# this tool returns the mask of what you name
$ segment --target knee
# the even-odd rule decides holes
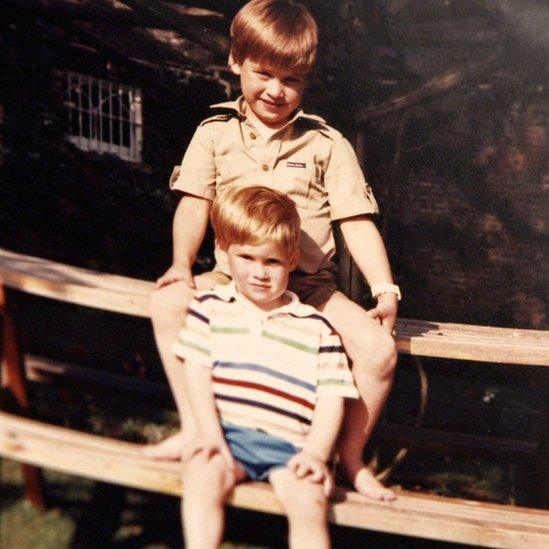
[[[304,525],[309,524],[315,524],[322,523],[326,518],[328,510],[328,503],[327,498],[320,492],[313,497],[295,497],[294,505],[291,506],[287,511],[289,521]]]
[[[375,334],[371,334],[363,338],[359,344],[355,346],[353,357],[350,352],[350,357],[353,362],[353,371],[359,375],[363,369],[367,371],[368,375],[373,376],[380,380],[391,380],[395,371],[398,356],[395,342],[392,336],[384,330],[380,328]]]
[[[183,497],[191,501],[199,502],[204,505],[215,506],[224,503],[225,497],[228,490],[227,483],[218,468],[212,466],[208,463],[190,463],[183,467],[182,481],[184,490]],[[195,462],[200,460],[195,459]]]
[[[181,319],[185,312],[188,304],[194,292],[184,283],[178,282],[161,288],[152,293],[150,305],[151,320],[156,327],[161,326],[165,323],[171,324],[177,319]]]

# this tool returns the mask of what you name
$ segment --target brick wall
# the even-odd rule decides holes
[[[373,187],[381,205],[386,236],[397,278],[403,287],[406,297],[403,307],[403,315],[449,321],[542,328],[548,324],[545,301],[547,262],[546,249],[549,178],[546,165],[547,137],[539,115],[540,103],[535,101],[525,106],[519,102],[513,104],[503,120],[504,133],[482,142],[472,154],[459,160],[464,170],[439,169],[445,162],[442,149],[434,150],[429,162],[408,157],[399,168],[399,176],[389,178],[383,169],[374,170]]]

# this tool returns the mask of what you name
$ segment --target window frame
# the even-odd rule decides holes
[[[140,88],[71,71],[62,71],[61,75],[64,79],[64,104],[67,109],[69,120],[68,140],[82,150],[116,155],[125,161],[138,163],[142,162],[143,121],[142,114],[142,94]]]

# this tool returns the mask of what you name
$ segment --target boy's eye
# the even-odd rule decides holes
[[[277,265],[281,264],[281,261],[279,259],[275,258],[270,258],[265,262],[269,265]]]
[[[246,254],[239,254],[239,257],[244,260],[248,261],[252,260],[252,257]]]

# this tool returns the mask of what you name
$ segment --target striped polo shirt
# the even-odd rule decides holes
[[[316,400],[321,397],[336,397],[357,398],[358,395],[339,336],[326,318],[311,306],[300,303],[295,293],[287,292],[290,303],[269,312],[259,310],[240,296],[233,282],[197,294],[190,304],[186,323],[172,349],[178,357],[212,368],[213,391],[220,419],[243,427],[259,429],[288,441],[298,447],[303,447],[311,426]]]

